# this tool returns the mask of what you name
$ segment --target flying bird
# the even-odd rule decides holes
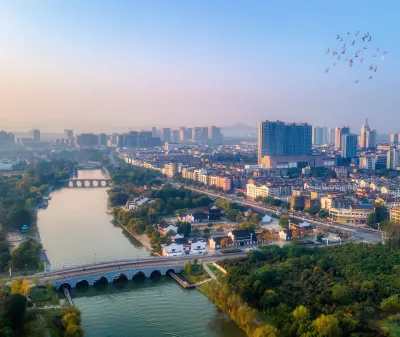
[[[372,76],[369,76],[369,79],[372,79]]]
[[[359,81],[357,80],[355,80],[356,85]]]
[[[340,38],[340,42],[343,42],[343,38]]]
[[[365,58],[360,58],[360,62],[362,63],[364,59]]]
[[[329,73],[327,72],[331,69],[327,68],[325,71],[325,73]]]
[[[338,55],[337,61],[338,60],[340,60],[340,56],[342,55]]]
[[[370,43],[372,39],[371,35],[368,40]]]
[[[350,35],[350,32],[347,32],[347,35]]]
[[[340,39],[340,35],[338,34],[337,33],[337,38],[335,39]]]
[[[383,56],[381,57],[382,61],[384,60],[385,56]]]
[[[356,53],[354,57],[358,58],[358,54]]]
[[[334,51],[333,54],[334,55],[338,54],[338,52],[336,51]]]
[[[375,54],[373,56],[375,59],[377,55]]]
[[[326,52],[327,55],[330,51],[330,48],[328,48]]]
[[[355,34],[357,37],[359,33],[359,31],[356,31]]]
[[[377,47],[376,50],[379,51],[380,47]]]
[[[384,54],[383,55],[387,54],[387,51],[386,51],[382,53]]]
[[[353,47],[355,44],[355,40],[353,40],[352,45]]]
[[[336,62],[332,64],[334,65],[333,66],[335,67],[336,66]]]

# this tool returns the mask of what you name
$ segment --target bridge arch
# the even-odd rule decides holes
[[[80,180],[76,181],[75,185],[77,186],[75,187],[83,187],[84,186],[82,182],[83,181],[78,181]]]
[[[128,275],[125,273],[118,273],[120,274],[116,274],[113,278],[113,283],[114,281],[123,280],[128,280],[130,279]]]
[[[178,273],[175,268],[171,268],[166,271],[166,275],[167,275],[171,272],[172,272],[176,274]]]
[[[69,291],[71,291],[72,287],[68,282],[65,282],[61,284],[60,285],[58,288],[58,290],[62,292],[64,287],[68,288]]]
[[[84,186],[87,187],[91,187],[92,184],[90,180],[85,180],[84,182]]]
[[[100,184],[99,181],[95,180],[93,181],[92,182],[92,186],[95,187],[99,187]]]
[[[97,277],[95,280],[94,278],[93,285],[95,285],[97,283],[105,283],[107,284],[112,282],[112,279],[111,281],[105,276],[101,276]]]
[[[69,181],[68,184],[68,186],[72,188],[73,186],[74,188],[74,182],[73,181]]]
[[[75,283],[75,288],[80,287],[84,287],[86,288],[90,286],[90,284],[88,280],[84,279],[80,280]]]
[[[136,271],[138,272],[134,273],[132,279],[145,278],[147,277],[146,273],[142,271]]]
[[[106,180],[101,180],[100,184],[103,188],[104,187],[108,186],[108,181]]]
[[[162,271],[158,270],[155,270],[150,273],[150,277],[161,276],[163,275]]]

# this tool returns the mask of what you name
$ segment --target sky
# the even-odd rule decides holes
[[[111,132],[155,126],[166,127],[213,125],[226,126],[238,123],[256,126],[259,121],[267,119],[309,123],[320,126],[348,125],[357,133],[366,118],[379,133],[400,132],[400,96],[397,91],[400,86],[400,57],[398,16],[400,5],[399,1],[334,1],[282,0],[278,1],[198,0],[144,0],[140,1],[64,0],[12,1],[0,0],[0,129],[23,131],[34,127],[56,132],[70,127],[77,132]],[[340,49],[337,33],[350,40],[356,31],[369,32],[373,39],[363,62],[351,68],[342,60],[334,67],[335,56],[325,53],[327,48]],[[372,50],[378,45],[381,49],[376,60],[372,60]],[[384,62],[378,58],[383,50],[388,51]],[[379,66],[377,72],[369,71],[369,65]]]

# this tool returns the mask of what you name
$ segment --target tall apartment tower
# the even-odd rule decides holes
[[[400,150],[399,150],[395,148],[391,148],[387,153],[387,169],[397,170],[395,169],[400,166]]]
[[[335,149],[339,150],[340,149],[342,148],[342,136],[350,133],[350,128],[346,126],[344,127],[337,127],[335,130]]]
[[[261,159],[266,156],[308,156],[312,155],[312,129],[311,125],[305,124],[289,123],[285,123],[281,121],[270,121],[266,120],[259,123],[258,138],[258,160],[261,164]]]
[[[366,119],[366,124],[361,127],[359,146],[362,150],[369,149],[374,149],[376,146],[376,130],[370,128],[368,123],[368,119]]]
[[[390,144],[395,146],[399,144],[400,142],[400,134],[398,133],[392,133],[394,134],[390,134]]]
[[[162,141],[169,142],[171,141],[171,132],[170,128],[162,128],[161,131],[160,137]]]
[[[312,132],[312,144],[315,145],[320,145],[329,143],[328,138],[328,128],[326,127],[313,127]]]
[[[342,142],[341,140],[342,147],[341,149],[343,158],[353,158],[357,156],[357,152],[358,136],[354,134],[344,134],[342,137]]]
[[[67,139],[73,139],[73,130],[68,129],[64,129],[64,138]]]
[[[32,129],[31,132],[31,138],[35,141],[40,141],[40,130],[38,129]]]

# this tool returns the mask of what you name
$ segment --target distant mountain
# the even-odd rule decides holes
[[[224,136],[231,137],[257,137],[257,127],[247,125],[239,123],[231,126],[223,127],[222,126],[222,131],[224,135]]]

